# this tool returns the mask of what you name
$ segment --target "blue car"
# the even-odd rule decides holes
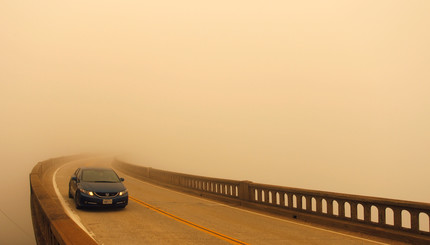
[[[99,207],[119,207],[124,208],[128,203],[128,192],[123,183],[124,179],[118,177],[118,176],[113,169],[109,168],[82,167],[76,170],[70,179],[69,184],[69,198],[73,198],[77,209],[94,206]]]

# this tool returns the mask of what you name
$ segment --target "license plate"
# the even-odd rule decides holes
[[[103,199],[103,204],[112,204],[112,199]]]

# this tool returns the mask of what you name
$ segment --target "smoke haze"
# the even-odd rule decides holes
[[[0,149],[2,176],[0,180],[0,244],[34,244],[29,207],[29,189],[28,174],[38,161],[57,156],[92,151],[121,153],[133,162],[156,168],[215,177],[244,180],[295,187],[430,202],[430,192],[428,187],[430,131],[430,1],[284,1],[223,1],[209,2],[193,0],[129,1],[38,1],[0,0]]]

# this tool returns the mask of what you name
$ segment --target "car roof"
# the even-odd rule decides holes
[[[113,170],[112,168],[102,167],[82,167],[79,169],[84,170]]]

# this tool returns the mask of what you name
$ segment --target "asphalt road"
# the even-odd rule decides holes
[[[380,238],[366,237],[359,234],[342,232],[311,226],[303,223],[257,213],[200,198],[181,193],[160,187],[135,179],[117,171],[120,176],[125,178],[125,184],[129,191],[130,198],[128,206],[124,209],[87,209],[79,210],[75,209],[73,200],[68,198],[68,181],[73,172],[80,166],[110,166],[110,161],[100,160],[82,160],[69,163],[59,168],[52,175],[53,184],[60,199],[69,215],[84,227],[94,238],[100,244],[230,244],[343,244],[385,244]]]

